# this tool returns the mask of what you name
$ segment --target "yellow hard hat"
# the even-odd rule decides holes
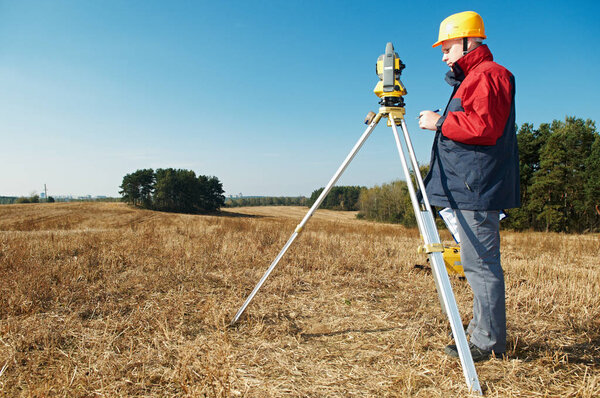
[[[479,37],[484,39],[486,38],[483,20],[480,15],[472,11],[466,11],[451,15],[442,21],[440,25],[438,41],[431,46],[435,47],[439,45],[444,41],[452,39],[468,37]]]

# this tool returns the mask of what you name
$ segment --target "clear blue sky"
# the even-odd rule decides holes
[[[365,128],[362,122],[366,112],[377,109],[377,97],[371,92],[377,81],[373,65],[390,40],[407,66],[402,77],[407,89],[407,121],[420,163],[428,163],[433,133],[419,129],[415,119],[421,109],[444,108],[451,90],[443,79],[447,67],[441,61],[440,48],[432,49],[441,20],[452,13],[468,10],[480,12],[486,24],[487,42],[497,61],[513,71],[517,84],[517,123],[532,122],[535,126],[571,115],[600,121],[600,57],[598,49],[600,1],[407,2],[393,1],[98,1],[0,1],[0,195],[27,195],[48,185],[50,195],[117,195],[123,175],[141,168],[186,168],[201,174],[218,176],[227,194],[262,195],[306,195],[326,184]],[[381,123],[338,184],[373,186],[403,177],[391,130]]]

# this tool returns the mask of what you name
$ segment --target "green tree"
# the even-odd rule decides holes
[[[154,208],[163,211],[180,212],[193,213],[197,211],[195,198],[200,197],[200,191],[194,171],[169,168],[167,169],[156,169],[156,176]]]
[[[198,182],[200,189],[200,193],[197,206],[200,212],[211,212],[219,210],[221,206],[223,206],[225,202],[224,190],[218,178],[213,176],[211,177],[200,175],[198,178]]]
[[[594,230],[597,231],[600,227],[600,135],[597,134],[591,149],[590,154],[586,162],[587,180],[585,183],[584,191],[585,197],[585,210],[586,220],[590,230]]]
[[[528,190],[531,196],[527,199],[526,209],[535,215],[537,226],[547,231],[583,232],[584,228],[581,222],[586,210],[586,197],[584,187],[588,181],[588,175],[586,169],[586,162],[591,154],[592,145],[597,135],[594,123],[589,119],[585,121],[574,117],[567,117],[564,122],[555,120],[550,126],[550,133],[540,152],[539,170],[535,171],[531,179],[531,184]]]
[[[125,175],[121,184],[119,193],[122,195],[122,200],[137,206],[148,208],[152,206],[152,195],[154,190],[155,176],[153,169],[141,169],[133,173]]]
[[[187,170],[168,168],[170,169],[157,169],[154,199],[154,208],[158,210],[166,211],[192,213],[203,213],[217,211],[220,207],[224,205],[225,199],[222,185],[216,177],[209,177],[201,175],[197,177],[193,171]]]
[[[195,213],[203,213],[217,211],[224,205],[225,200],[223,188],[218,178],[201,175],[197,177],[194,171],[169,168],[153,170],[149,169],[137,170],[136,172],[124,175],[121,187],[122,200],[146,208],[164,211]]]
[[[363,189],[360,194],[359,202],[360,214],[361,218],[383,222],[399,223],[407,227],[412,227],[416,226],[416,221],[406,181],[398,180],[391,183],[367,189]]]
[[[540,153],[551,133],[549,124],[541,124],[538,130],[534,129],[533,124],[528,123],[524,123],[518,131],[517,138],[519,149],[520,179],[520,190],[522,207],[510,210],[510,217],[502,224],[519,230],[532,228],[537,224],[535,211],[528,207],[531,186],[533,177],[540,167]]]

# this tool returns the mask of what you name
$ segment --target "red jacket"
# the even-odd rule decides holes
[[[481,45],[458,60],[445,78],[454,88],[451,98],[442,116],[437,123],[437,130],[433,145],[429,173],[425,179],[426,189],[431,205],[466,210],[498,210],[520,206],[519,179],[519,160],[515,124],[515,81],[511,73],[505,68],[494,62],[491,53],[486,45]]]
[[[494,145],[503,132],[510,113],[512,100],[512,86],[511,81],[512,75],[507,69],[493,61],[493,56],[486,45],[482,45],[456,62],[465,76],[465,77],[452,99],[460,99],[462,109],[455,111],[449,110],[445,117],[441,131],[444,136],[458,142],[475,145]]]

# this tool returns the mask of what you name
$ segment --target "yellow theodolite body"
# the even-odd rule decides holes
[[[380,114],[384,114],[388,118],[387,125],[391,127],[391,119],[394,119],[396,125],[400,125],[405,113],[403,96],[407,94],[407,91],[400,79],[402,71],[405,67],[398,55],[394,50],[393,44],[390,41],[386,46],[386,50],[384,54],[380,55],[376,63],[376,73],[380,79],[373,91],[380,99],[379,103],[381,106],[379,110]]]
[[[393,90],[389,91],[389,87],[384,87],[384,58],[386,54],[379,56],[376,65],[376,72],[380,79],[373,90],[376,95],[381,98],[385,96],[388,97],[401,97],[407,94],[406,89],[399,78],[402,70],[404,66],[397,54],[394,54],[394,79]]]

